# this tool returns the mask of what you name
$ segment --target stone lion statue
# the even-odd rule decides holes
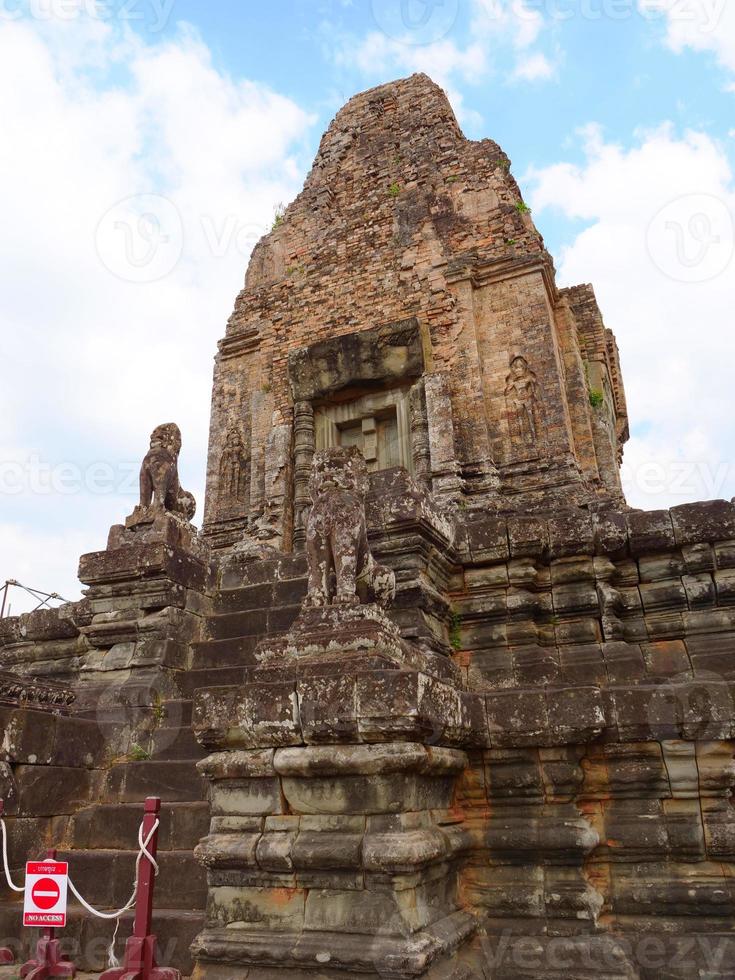
[[[309,573],[308,592],[305,602],[306,607],[320,607],[332,604],[351,606],[374,601],[387,608],[395,598],[395,577],[393,571],[375,561],[368,547],[365,512],[365,497],[368,486],[367,468],[361,452],[355,447],[337,447],[316,452],[314,457],[310,480],[310,489],[313,502],[307,523],[306,542]]]
[[[192,494],[182,489],[179,482],[178,469],[178,459],[182,444],[181,433],[178,426],[173,422],[157,426],[151,435],[150,448],[143,461],[140,474],[140,507],[144,509],[151,507],[180,515],[188,521],[192,519],[196,510],[196,503]]]

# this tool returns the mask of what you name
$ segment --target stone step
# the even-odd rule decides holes
[[[136,853],[131,851],[96,849],[76,851],[59,851],[58,860],[69,861],[69,874],[75,885],[86,901],[102,911],[119,909],[128,901],[132,893],[135,876]],[[191,911],[203,910],[205,906],[207,893],[206,870],[196,861],[191,850],[178,851],[162,851],[157,858],[160,869],[155,885],[155,900],[161,907]]]
[[[158,796],[164,804],[207,800],[207,783],[199,774],[193,761],[167,761],[149,760],[147,761],[119,763],[112,767],[107,774],[104,789],[104,801],[109,803],[142,802],[149,796]]]
[[[143,816],[143,808],[139,803],[96,804],[81,810],[71,818],[65,846],[76,850],[87,849],[128,850],[135,851],[137,847],[138,830]],[[161,805],[158,845],[160,851],[177,850],[192,850],[209,831],[210,811],[208,802],[186,802]]]
[[[207,632],[210,639],[217,640],[254,636],[260,638],[267,634],[270,636],[287,631],[297,617],[300,610],[300,605],[277,606],[255,612],[243,612],[227,613],[210,617],[207,621]]]
[[[170,719],[176,718],[181,726],[191,726],[193,704],[190,699],[172,700],[163,703],[164,715],[164,724],[168,724]]]
[[[169,728],[163,727],[153,732],[148,743],[147,748],[153,761],[183,761],[187,760],[195,762],[205,757],[209,753],[199,745],[190,726],[183,728]]]
[[[258,636],[246,636],[234,639],[212,640],[192,644],[192,654],[191,669],[196,670],[232,666],[255,665],[253,654],[259,640]]]
[[[67,925],[63,932],[64,950],[69,952],[78,969],[99,973],[108,966],[107,951],[116,925],[115,921],[101,920],[92,916],[75,902],[69,904]],[[204,911],[190,911],[159,907],[157,903],[153,915],[153,929],[158,941],[158,963],[181,971],[184,978],[191,975],[193,967],[189,946],[204,926]],[[22,929],[22,897],[20,901],[5,901],[0,904],[0,933],[16,952],[16,963],[23,963],[28,959],[39,935],[38,930]],[[126,939],[131,935],[134,914],[132,910],[121,918],[115,948],[116,956],[122,961]]]
[[[216,614],[222,613],[266,610],[276,606],[301,605],[307,591],[307,577],[303,577],[251,585],[220,592],[216,596],[214,608]]]
[[[147,715],[152,715],[163,710],[163,724],[171,724],[171,719],[175,719],[177,724],[190,725],[192,716],[192,704],[190,700],[184,699],[172,699],[162,702],[160,706],[139,708],[141,719]],[[119,724],[122,710],[117,703],[104,708],[97,707],[84,709],[78,712],[73,712],[72,716],[74,719],[91,720],[100,725]]]
[[[179,682],[184,692],[193,697],[196,691],[201,688],[237,686],[247,683],[247,673],[253,669],[246,665],[194,671],[191,671],[181,678]]]
[[[222,570],[220,585],[220,591],[227,592],[256,585],[292,580],[305,577],[307,573],[307,562],[305,553],[283,555],[271,560],[261,560],[239,563],[229,561]]]

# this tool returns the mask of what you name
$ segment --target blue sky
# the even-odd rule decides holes
[[[556,262],[561,285],[590,280],[621,348],[632,426],[624,473],[630,503],[647,508],[735,494],[735,428],[731,389],[735,164],[735,5],[724,0],[279,0],[270,4],[191,0],[0,0],[0,209],[5,218],[0,253],[0,323],[4,353],[0,386],[0,576],[75,597],[77,556],[104,546],[108,527],[132,510],[138,464],[154,425],[174,418],[183,429],[182,478],[202,504],[212,358],[243,277],[251,245],[269,228],[276,206],[298,193],[324,130],[340,106],[357,91],[422,69],[446,89],[468,138],[491,137],[503,146]],[[139,216],[153,212],[160,242]],[[130,252],[121,252],[120,227],[129,235]]]

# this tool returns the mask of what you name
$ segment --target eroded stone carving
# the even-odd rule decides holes
[[[506,379],[505,395],[512,448],[522,450],[536,448],[539,435],[539,396],[536,376],[523,356],[515,356],[510,362],[510,372]]]
[[[247,500],[247,473],[245,448],[241,435],[237,428],[233,427],[228,432],[222,453],[220,464],[220,477],[219,488],[220,496],[229,500],[241,502]]]
[[[140,476],[140,509],[146,511],[150,508],[177,514],[188,521],[192,519],[196,510],[196,503],[192,494],[182,489],[180,485],[178,471],[178,459],[182,443],[180,428],[174,423],[166,423],[155,428],[151,436],[150,448],[143,461]]]
[[[368,546],[365,513],[365,497],[368,485],[367,467],[361,453],[356,447],[335,447],[316,452],[312,465],[310,489],[313,502],[307,523],[306,544],[309,573],[308,590],[305,607],[320,607],[332,604],[351,606],[374,601],[387,608],[395,597],[395,577],[392,570],[375,562]]]
[[[107,550],[115,550],[124,546],[160,543],[195,554],[200,558],[206,557],[208,549],[198,535],[195,527],[190,523],[196,510],[196,502],[193,495],[180,486],[178,471],[178,459],[182,442],[179,427],[172,422],[156,427],[151,436],[150,447],[142,463],[140,474],[140,502],[126,519],[124,524],[111,527],[108,537]]]
[[[54,682],[23,678],[13,674],[5,673],[0,673],[0,704],[15,706],[23,706],[54,711],[60,711],[68,708],[74,703],[76,696],[74,692],[68,688]]]

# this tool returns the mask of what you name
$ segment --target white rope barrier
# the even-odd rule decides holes
[[[68,880],[69,888],[77,899],[92,915],[105,920],[117,920],[111,941],[108,950],[108,964],[110,968],[114,969],[120,966],[114,951],[121,918],[135,903],[139,882],[139,871],[141,859],[145,855],[153,867],[155,877],[159,874],[159,865],[147,849],[160,823],[157,819],[147,837],[143,841],[143,824],[139,826],[138,839],[140,849],[136,859],[135,877],[132,895],[126,905],[118,911],[113,913],[104,913],[92,907],[82,896],[70,878]]]
[[[107,913],[101,912],[93,907],[83,898],[70,878],[68,882],[69,888],[82,905],[92,914],[100,918],[109,920],[118,919],[133,906],[137,892],[138,886],[140,861],[145,855],[153,867],[156,877],[159,872],[158,864],[147,849],[160,822],[157,820],[144,842],[142,835],[142,823],[139,829],[138,838],[140,849],[136,859],[136,866],[133,892],[130,899],[123,908],[113,913]]]
[[[134,906],[138,888],[140,863],[144,855],[153,867],[155,876],[159,874],[159,865],[149,851],[148,847],[161,821],[157,819],[146,838],[143,840],[143,823],[139,828],[138,835],[139,851],[136,858],[134,886],[132,894],[129,900],[120,910],[110,913],[101,912],[89,904],[80,893],[69,876],[68,885],[69,889],[86,910],[96,917],[105,920],[117,920],[111,943],[108,951],[109,967],[116,968],[119,964],[114,953],[114,948],[121,917]],[[13,882],[9,870],[7,846],[7,832],[4,820],[0,819],[0,826],[2,830],[2,845],[4,873],[9,886],[14,892],[24,892],[26,888],[16,886]]]
[[[26,888],[16,886],[13,882],[11,877],[8,860],[7,839],[7,833],[5,821],[0,819],[0,824],[2,832],[2,846],[3,866],[6,879],[9,886],[14,892],[24,892]]]

